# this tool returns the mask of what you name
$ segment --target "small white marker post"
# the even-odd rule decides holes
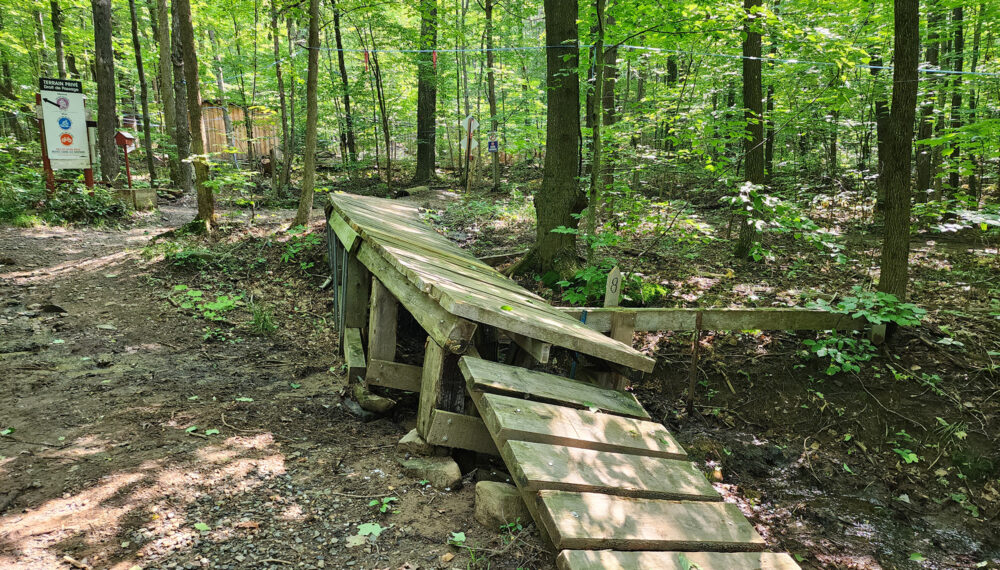
[[[621,291],[621,273],[617,265],[615,266],[608,275],[604,303],[604,307],[618,307]]]

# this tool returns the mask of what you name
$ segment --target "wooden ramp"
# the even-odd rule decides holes
[[[538,526],[560,552],[557,561],[560,570],[635,569],[793,569],[799,566],[786,554],[764,553],[765,543],[735,504],[725,503],[662,424],[653,422],[631,394],[463,355],[459,362],[469,393]]]

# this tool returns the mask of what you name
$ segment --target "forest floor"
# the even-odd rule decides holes
[[[281,232],[292,211],[226,211],[223,230],[215,240],[178,237],[149,241],[193,218],[190,204],[164,206],[122,230],[49,227],[0,229],[0,371],[0,568],[65,568],[64,556],[97,568],[553,568],[553,558],[530,527],[502,532],[481,527],[472,518],[474,481],[499,475],[483,457],[460,489],[436,489],[402,476],[394,444],[415,424],[415,397],[403,398],[390,417],[361,417],[343,394],[346,384],[332,329],[330,293],[318,289],[325,276],[320,214],[308,235]],[[681,412],[690,334],[639,334],[635,344],[660,358],[654,374],[633,378],[633,388],[645,405],[667,424],[724,495],[741,506],[774,550],[791,551],[805,568],[995,568],[999,560],[1000,457],[995,442],[1000,385],[979,355],[1000,349],[995,319],[963,317],[989,293],[970,276],[968,288],[940,272],[977,270],[984,244],[919,251],[915,266],[916,302],[934,309],[926,327],[902,335],[855,374],[823,375],[824,364],[802,357],[801,336],[758,331],[711,334],[703,342],[698,415]],[[844,292],[856,276],[811,263],[734,266],[716,244],[694,240],[689,244],[658,243],[645,278],[665,284],[664,305],[787,305],[809,287]],[[406,199],[427,208],[444,232],[479,255],[519,249],[532,238],[523,200],[487,206],[493,197],[470,198],[435,191]],[[379,523],[380,536],[357,547],[351,540],[366,523]],[[937,391],[906,375],[922,370],[940,375]],[[397,497],[392,513],[379,513],[369,501]],[[893,448],[914,449],[920,460],[908,465]],[[447,545],[452,532],[465,532],[464,548]],[[995,254],[984,278],[996,280]],[[707,210],[699,223],[718,223]]]

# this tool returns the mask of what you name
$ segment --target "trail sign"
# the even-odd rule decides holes
[[[475,132],[480,124],[472,115],[470,115],[464,119],[460,120],[460,126],[466,130],[470,133]]]
[[[488,139],[490,142],[494,142],[498,141],[498,135],[497,131],[490,131],[488,134]]]
[[[621,273],[617,265],[611,271],[607,278],[606,291],[604,303],[604,307],[618,307],[621,293]]]
[[[471,146],[471,150],[477,149],[479,145],[478,141],[474,138],[464,138],[460,140],[460,149],[465,152]]]
[[[494,153],[499,152],[499,145],[498,141],[494,140],[490,140],[489,142],[488,140],[488,152],[492,152]]]
[[[46,149],[53,170],[90,168],[90,151],[87,133],[86,116],[81,82],[77,81],[47,78],[40,78],[40,94]]]

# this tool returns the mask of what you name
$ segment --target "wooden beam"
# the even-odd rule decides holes
[[[629,311],[618,311],[611,314],[611,325],[609,335],[612,338],[632,347],[635,329],[636,313]]]
[[[397,331],[398,303],[392,295],[377,278],[372,277],[371,292],[369,309],[370,313],[368,333],[368,358],[389,361],[395,360]]]
[[[532,356],[537,363],[541,364],[548,363],[550,357],[551,343],[541,341],[516,333],[506,333],[524,352]]]
[[[478,417],[441,410],[434,410],[429,430],[425,439],[430,444],[473,451],[496,456],[500,455],[482,419]]]
[[[427,440],[435,410],[441,410],[459,413],[465,412],[465,382],[458,366],[459,356],[446,350],[429,338],[426,343],[424,362],[422,371],[417,423],[418,433]]]
[[[593,308],[557,307],[561,311],[579,320],[582,311],[587,311],[586,326],[599,332],[608,333],[612,327],[612,315],[619,312],[635,313],[635,331],[685,330],[695,330],[696,315],[702,313],[702,330],[730,331],[735,330],[862,330],[868,325],[864,319],[854,319],[847,315],[832,313],[826,311],[792,307],[781,308],[731,309],[726,308],[708,309],[684,308]]]
[[[364,380],[366,373],[366,364],[363,345],[359,328],[347,328],[345,332],[343,345],[345,362],[347,366],[349,382],[354,382],[359,376]]]
[[[352,228],[348,224],[337,212],[330,212],[328,219],[328,224],[348,252],[353,252],[356,247],[360,244],[360,235]]]
[[[342,292],[344,296],[344,328],[356,328],[366,330],[368,326],[368,307],[370,292],[371,274],[365,265],[355,255],[349,254],[347,264],[347,277]]]
[[[475,323],[448,313],[439,304],[426,294],[421,292],[414,286],[374,249],[367,243],[362,243],[358,250],[358,258],[411,314],[436,343],[455,353],[459,354],[465,351],[470,344],[476,327]]]
[[[419,392],[421,388],[422,367],[377,359],[369,358],[366,379],[367,386],[379,386],[414,392]]]
[[[724,569],[797,570],[800,568],[790,555],[765,552],[742,553],[641,551],[584,550],[564,550],[559,553],[556,563],[558,570],[655,570]]]

